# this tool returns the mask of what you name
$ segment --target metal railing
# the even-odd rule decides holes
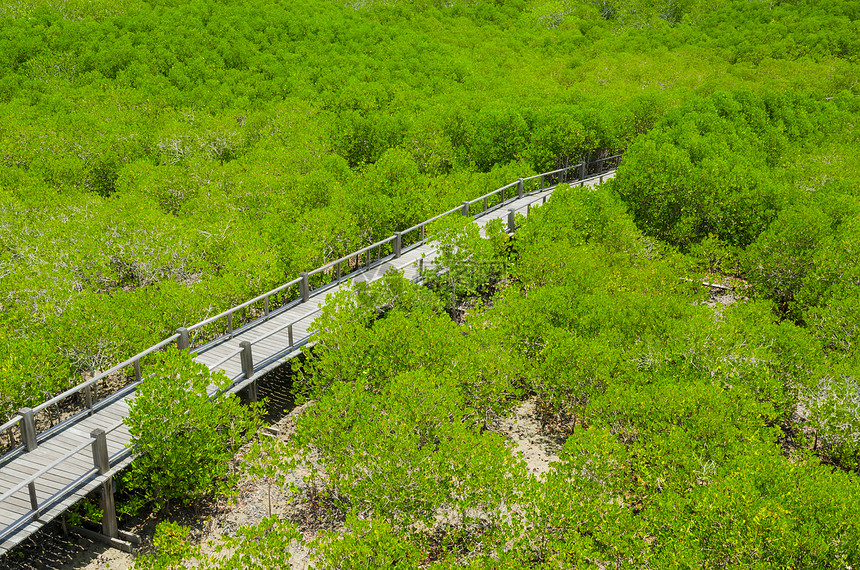
[[[29,512],[25,513],[25,520],[20,520],[5,529],[4,534],[17,528],[25,523],[38,518],[44,512],[50,509],[56,501],[64,499],[67,495],[68,489],[75,486],[93,474],[105,475],[109,472],[112,465],[131,454],[131,449],[126,448],[117,452],[113,456],[109,455],[106,436],[123,425],[121,420],[107,429],[95,429],[86,440],[28,477],[0,496],[0,503],[10,500],[18,492],[27,487],[29,496]],[[36,482],[43,476],[82,451],[88,446],[92,446],[93,467],[78,476],[76,480],[41,500],[38,499]]]
[[[112,374],[132,365],[136,383],[143,379],[141,362],[147,356],[176,341],[178,349],[195,350],[199,353],[233,338],[239,333],[273,317],[300,303],[308,302],[311,297],[338,284],[344,280],[403,254],[426,243],[428,226],[446,216],[455,214],[479,216],[525,196],[550,189],[560,184],[576,181],[583,183],[586,179],[602,178],[601,174],[617,168],[623,154],[617,154],[520,179],[446,211],[420,223],[323,265],[251,299],[188,327],[180,327],[176,333],[106,371],[73,387],[35,407],[21,409],[16,416],[0,426],[0,434],[18,426],[22,444],[9,451],[13,453],[23,447],[27,452],[36,448],[41,440],[60,426],[74,420],[82,414],[92,415],[96,407],[93,391],[99,381]],[[84,410],[39,433],[36,428],[34,415],[66,399],[83,393],[85,401]],[[241,377],[249,378],[255,371],[250,346],[287,328],[290,350],[296,346],[291,334],[293,325],[309,315],[305,315],[279,329],[247,343],[247,348],[238,348],[213,366],[216,368],[238,355],[244,355]],[[191,333],[226,319],[226,332],[198,347],[192,346]],[[262,302],[260,316],[237,326],[235,315]],[[98,404],[103,405],[114,400],[126,387],[103,398]],[[329,275],[329,281],[309,279],[319,275]],[[291,288],[297,288],[297,298],[289,295]],[[480,211],[474,207],[480,203]]]

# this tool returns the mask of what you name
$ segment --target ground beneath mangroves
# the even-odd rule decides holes
[[[198,505],[172,513],[170,519],[192,528],[190,538],[194,543],[203,545],[204,551],[211,552],[225,535],[233,535],[242,526],[257,523],[270,514],[295,521],[304,530],[306,539],[312,539],[317,531],[337,530],[340,522],[312,520],[308,506],[287,496],[276,486],[270,486],[264,481],[246,478],[240,481],[238,498],[232,503],[223,502]],[[133,568],[135,556],[73,534],[64,537],[58,524],[52,524],[5,557],[0,557],[0,570],[123,570]],[[532,398],[522,403],[507,417],[496,422],[492,429],[508,438],[512,444],[512,452],[520,454],[527,465],[529,472],[536,476],[549,470],[551,462],[558,459],[555,454],[560,444],[559,438],[545,435]],[[124,530],[140,535],[143,540],[138,552],[152,552],[152,538],[158,519],[147,517],[122,526]],[[292,436],[294,418],[306,408],[298,407],[280,418],[266,430],[269,436],[285,440]],[[312,567],[310,550],[302,545],[295,545],[292,552],[292,569],[304,569]],[[304,472],[298,471],[290,476],[297,485],[303,485]]]

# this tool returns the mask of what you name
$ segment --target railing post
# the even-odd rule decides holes
[[[143,381],[142,380],[142,373],[141,369],[140,360],[139,359],[134,361],[134,368],[135,378],[137,382]]]
[[[35,423],[33,410],[30,408],[21,408],[18,413],[22,416],[22,418],[19,423],[21,434],[21,438],[25,445],[26,451],[31,451],[37,448],[38,446],[36,435]]]
[[[102,533],[106,536],[113,538],[118,537],[118,527],[115,507],[113,483],[112,477],[108,477],[101,485],[101,507],[103,512],[102,521]],[[92,445],[94,465],[100,475],[107,474],[110,470],[110,463],[106,439],[106,433],[102,428],[97,428],[90,433],[94,439]]]
[[[177,332],[180,336],[177,340],[177,346],[179,350],[184,350],[189,349],[190,345],[189,340],[189,336],[187,328],[183,327],[177,328]]]
[[[289,347],[292,348],[294,344],[293,333],[293,325],[291,324],[289,325],[288,326],[288,335]]]
[[[401,255],[402,245],[402,232],[395,232],[394,237],[395,237],[394,242],[394,257],[398,259]]]
[[[242,349],[241,356],[241,363],[244,375],[246,379],[252,378],[254,374],[254,368],[251,345],[248,341],[243,341],[239,343]],[[253,403],[257,401],[257,385],[256,380],[253,380],[248,387],[248,393],[249,401]]]
[[[580,175],[579,177],[582,181],[585,177],[586,171],[587,155],[583,160],[580,166]]]
[[[467,217],[470,213],[470,206],[468,201],[464,201],[462,205],[462,214]]]
[[[508,232],[512,234],[515,230],[515,209],[508,209]]]
[[[523,194],[523,180],[524,179],[520,178],[517,183],[517,196],[518,198],[522,198]]]
[[[35,519],[39,517],[38,500],[36,494],[35,482],[32,481],[28,483],[28,489],[31,507],[31,509],[33,512],[33,518]]]
[[[308,301],[310,292],[309,289],[308,273],[303,271],[300,275],[301,279],[300,286],[302,301],[303,303]]]
[[[247,379],[252,377],[254,373],[254,367],[250,341],[243,341],[238,344],[242,350],[240,355],[242,368],[244,376]]]
[[[86,405],[88,409],[88,415],[92,416],[93,412],[93,400],[92,385],[87,385],[85,389],[85,399]]]
[[[92,449],[94,465],[99,474],[106,474],[110,469],[109,458],[106,440],[106,432],[101,428],[95,428],[90,434],[93,439],[92,444]]]

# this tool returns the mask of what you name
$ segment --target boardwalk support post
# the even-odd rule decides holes
[[[517,196],[518,198],[522,198],[523,194],[523,180],[524,179],[520,178],[517,183]]]
[[[508,209],[508,233],[514,233],[515,229],[515,209]]]
[[[177,328],[177,334],[179,334],[179,338],[177,340],[177,346],[179,350],[186,350],[190,348],[188,329],[184,327]]]
[[[394,237],[394,247],[393,245],[394,253],[394,257],[398,259],[401,255],[402,245],[402,232],[395,232]]]
[[[309,288],[308,273],[303,271],[300,275],[301,279],[300,286],[301,295],[303,303],[308,301],[310,292]]]
[[[21,438],[25,446],[26,451],[31,451],[37,448],[38,446],[36,435],[35,423],[33,410],[30,408],[21,408],[18,413],[21,417],[20,424]]]
[[[466,216],[470,215],[470,205],[468,201],[464,201],[462,205],[462,215]]]
[[[246,379],[251,379],[254,374],[254,367],[251,344],[247,341],[243,341],[238,344],[242,350],[240,355],[243,374]],[[257,402],[257,385],[256,381],[252,381],[249,385],[248,391],[249,402]]]
[[[102,521],[102,533],[113,540],[119,537],[115,506],[113,481],[112,477],[108,477],[101,485],[101,508],[103,512]],[[110,470],[110,464],[105,431],[98,427],[90,433],[94,439],[92,445],[94,464],[100,475],[107,474]]]

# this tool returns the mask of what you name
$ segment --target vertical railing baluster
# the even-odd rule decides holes
[[[229,338],[233,339],[233,313],[231,312],[232,313],[228,313],[227,317],[228,323],[228,332]]]
[[[38,500],[36,494],[35,482],[31,480],[28,484],[28,489],[31,507],[31,509],[33,512],[33,518],[35,519],[39,517],[39,509]]]

